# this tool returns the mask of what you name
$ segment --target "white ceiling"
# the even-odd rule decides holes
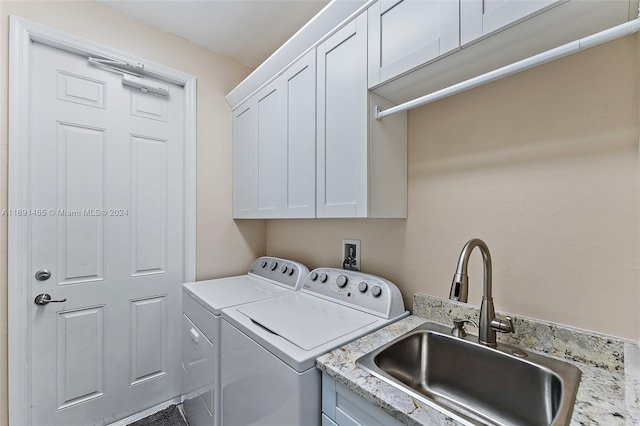
[[[182,37],[196,44],[207,48],[215,52],[234,58],[247,65],[257,67],[328,3],[328,0],[126,0],[97,0],[105,5],[114,8],[154,26]]]

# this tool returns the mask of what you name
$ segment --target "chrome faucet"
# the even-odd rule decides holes
[[[484,278],[483,295],[479,318],[479,333],[478,340],[481,344],[492,347],[496,347],[496,332],[507,333],[514,332],[514,328],[512,318],[506,316],[506,321],[496,318],[492,295],[492,272],[491,259],[488,247],[481,239],[472,239],[466,243],[461,252],[455,274],[453,278],[449,299],[466,302],[468,298],[468,278],[467,271],[469,258],[474,248],[478,247],[482,253],[484,270]]]

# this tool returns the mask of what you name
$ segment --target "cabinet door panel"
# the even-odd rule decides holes
[[[369,9],[369,87],[385,81],[447,53],[459,48],[459,2],[450,0],[381,0]]]
[[[568,0],[461,0],[461,42],[463,45],[489,34],[495,31],[509,26],[529,16],[542,11],[546,8],[562,3]]]
[[[276,84],[272,84],[257,95],[257,107],[256,134],[258,161],[257,165],[258,185],[258,198],[257,213],[259,217],[279,217],[281,210],[281,200],[280,196],[281,188],[282,155],[283,143],[282,139],[281,100],[281,92]]]
[[[367,213],[367,86],[366,27],[367,17],[365,12],[317,48],[318,72],[318,146],[317,163],[318,167],[317,210],[317,217],[364,217]]]
[[[484,34],[489,33],[541,10],[555,3],[558,3],[558,0],[531,0],[527,1],[501,0],[483,0],[484,5],[483,12],[483,30]]]
[[[255,214],[256,208],[256,193],[255,168],[256,162],[254,144],[254,119],[251,101],[248,101],[234,111],[233,119],[234,143],[233,159],[234,163],[233,196],[234,200],[233,213],[234,218],[250,217]]]
[[[378,407],[367,401],[334,379],[323,373],[322,378],[322,406],[323,424],[345,426],[400,426],[402,423],[383,411]]]
[[[282,91],[284,95],[282,118],[284,118],[283,128],[286,147],[283,159],[284,169],[282,186],[283,204],[283,216],[291,218],[304,218],[315,217],[316,185],[316,62],[315,51],[312,50],[286,71],[282,76]]]

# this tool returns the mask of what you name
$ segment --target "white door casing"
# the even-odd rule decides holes
[[[140,410],[163,401],[148,398],[170,399],[179,395],[179,343],[180,282],[195,280],[195,78],[12,16],[11,28],[9,209],[56,209],[56,215],[9,217],[9,362],[10,424],[43,424],[42,413],[49,413],[45,424],[72,424],[84,418],[91,423],[111,422],[128,410]],[[174,109],[157,97],[144,98],[121,86],[120,76],[85,65],[87,54],[144,63],[148,74],[179,85],[172,87]],[[55,299],[68,298],[67,302],[38,307],[33,302],[34,294],[49,293]],[[105,209],[107,216],[63,216],[59,210]],[[42,80],[31,90],[29,76],[48,66],[55,81]],[[177,133],[167,136],[162,114],[178,115]],[[51,280],[39,282],[32,276],[39,267],[53,270]],[[104,120],[105,107],[120,111],[120,116]],[[36,95],[48,98],[41,106],[26,101]],[[184,148],[166,142],[177,138],[184,140]],[[34,352],[45,355],[37,360],[30,353],[31,340]],[[33,42],[39,42],[73,52],[69,53]],[[33,138],[29,144],[29,131],[34,125]],[[103,95],[112,88],[120,93]],[[92,93],[82,100],[85,88]],[[32,419],[30,405],[36,410]]]

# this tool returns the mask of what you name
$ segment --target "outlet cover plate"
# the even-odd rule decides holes
[[[343,269],[349,269],[358,271],[362,270],[361,263],[361,257],[360,240],[346,239],[342,239],[341,250],[341,264]]]

